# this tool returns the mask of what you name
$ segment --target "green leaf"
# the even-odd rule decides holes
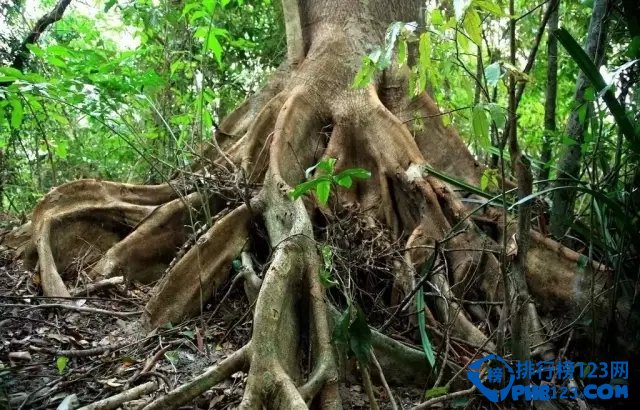
[[[328,174],[331,175],[333,174],[335,166],[337,159],[333,158],[323,158],[322,160],[318,162],[317,167],[318,168],[324,171]]]
[[[426,391],[425,397],[426,399],[430,399],[438,397],[443,396],[449,393],[449,387],[447,386],[442,386],[438,387],[435,387],[430,389]]]
[[[489,179],[486,173],[487,172],[484,172],[481,177],[480,184],[480,186],[483,191],[486,191],[487,188],[489,183]]]
[[[345,188],[350,188],[352,185],[352,178],[348,175],[341,175],[334,177],[334,181],[340,186],[344,187]]]
[[[426,357],[432,369],[435,365],[435,355],[429,338],[426,329],[426,322],[424,309],[425,305],[423,289],[419,289],[416,295],[416,303],[419,331],[421,338],[421,343]],[[435,259],[436,252],[434,252],[426,262],[421,272],[422,278],[430,274],[435,263]]]
[[[498,17],[502,17],[506,15],[503,11],[499,4],[488,1],[482,0],[473,0],[473,4],[477,6],[480,9],[488,12]]]
[[[327,180],[322,180],[317,183],[315,190],[316,188],[316,193],[320,204],[325,205],[327,204],[329,196],[331,184],[331,182]]]
[[[442,25],[444,21],[443,18],[442,13],[438,8],[434,8],[431,12],[431,22],[435,27]]]
[[[493,87],[497,86],[498,82],[502,75],[501,65],[499,61],[491,64],[485,68],[485,75],[488,85]]]
[[[336,177],[336,178],[340,178],[344,176],[348,176],[352,178],[359,179],[367,179],[371,177],[371,172],[362,168],[351,168],[343,171],[339,173]]]
[[[63,140],[64,141],[58,141],[55,146],[55,152],[56,156],[64,160],[67,156],[67,151],[68,146],[67,142]]]
[[[53,55],[49,55],[46,59],[48,63],[49,63],[54,66],[61,68],[66,68],[66,63],[61,59]]]
[[[370,357],[370,352],[372,347],[371,340],[371,331],[366,321],[364,314],[360,308],[356,306],[356,315],[355,319],[349,328],[349,338],[351,350],[360,363],[365,365],[369,363]]]
[[[464,18],[463,25],[465,30],[471,39],[476,45],[480,46],[482,43],[482,22],[478,13],[474,10],[468,10]]]
[[[375,71],[375,64],[369,56],[365,56],[352,84],[352,88],[363,88],[369,85],[373,79],[373,75]]]
[[[425,32],[420,35],[419,46],[419,54],[418,77],[418,87],[416,91],[418,94],[426,89],[427,79],[427,73],[430,68],[431,62],[431,42],[429,33]]]
[[[491,144],[489,136],[489,124],[486,111],[482,105],[478,104],[473,108],[472,119],[472,127],[474,134],[477,139],[480,147],[487,149]]]
[[[319,179],[315,179],[310,181],[304,182],[298,185],[293,189],[289,192],[289,196],[293,201],[306,193],[316,187],[320,180]]]
[[[60,375],[64,374],[65,369],[66,370],[68,362],[69,362],[69,358],[65,356],[58,356],[56,360],[56,366],[58,371]]]
[[[344,348],[348,345],[349,341],[349,328],[351,321],[351,308],[347,307],[337,322],[332,334],[332,340],[337,344]]]
[[[506,109],[495,103],[487,104],[492,121],[495,123],[496,127],[500,129],[504,128],[506,121]]]
[[[213,53],[219,66],[222,67],[222,48],[215,33],[212,30],[207,37],[207,48],[210,49]]]
[[[20,100],[16,98],[10,100],[10,104],[12,108],[11,117],[10,121],[11,125],[14,129],[19,129],[22,125],[24,113],[23,112],[23,108],[22,104]]]
[[[191,340],[194,340],[195,338],[196,333],[194,331],[190,330],[185,330],[180,332],[179,333],[179,334]]]
[[[406,39],[402,38],[401,38],[398,43],[397,58],[397,62],[398,66],[402,66],[407,63],[408,49],[408,47]]]
[[[180,360],[179,353],[176,351],[167,351],[164,355],[165,357],[171,364],[176,365],[179,361]]]
[[[106,13],[116,4],[117,0],[108,0],[105,2],[104,11]]]
[[[321,269],[319,273],[319,280],[321,284],[324,288],[330,288],[335,286],[339,283],[335,282],[332,277],[331,272],[325,269]]]

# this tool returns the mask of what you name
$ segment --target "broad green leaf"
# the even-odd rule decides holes
[[[500,62],[496,62],[491,64],[485,68],[485,75],[488,85],[493,87],[497,86],[498,82],[502,75],[501,70],[501,66]]]
[[[441,11],[437,8],[436,8],[431,11],[431,16],[430,14],[432,24],[437,27],[443,24],[444,20]]]
[[[47,52],[61,57],[67,58],[71,58],[72,54],[69,49],[63,46],[59,45],[52,45],[47,47]]]
[[[209,14],[213,14],[214,10],[217,3],[217,0],[203,0],[202,3],[202,4],[204,8]]]
[[[486,172],[482,174],[480,181],[480,186],[483,191],[486,191],[487,188],[489,183],[489,179],[486,173]]]
[[[322,170],[326,173],[330,175],[332,175],[334,171],[335,165],[335,164],[337,160],[336,158],[324,158],[318,162],[317,167],[318,168]]]
[[[64,68],[68,67],[67,66],[65,62],[61,59],[53,55],[49,55],[46,59],[48,63],[57,67]]]
[[[427,73],[430,68],[431,70],[431,43],[430,34],[427,32],[421,34],[419,42],[419,57],[418,80],[418,89],[415,91],[418,93],[424,91],[426,87],[427,83]]]
[[[407,63],[408,47],[406,39],[402,38],[398,41],[397,62],[398,66],[402,66]]]
[[[169,362],[174,365],[175,365],[179,362],[180,358],[179,353],[176,351],[169,351],[164,354],[164,355]]]
[[[480,46],[482,43],[482,23],[480,17],[476,11],[472,9],[469,9],[464,17],[463,26],[465,30],[471,39],[476,45]]]
[[[315,190],[318,198],[318,200],[322,205],[326,205],[328,201],[331,186],[331,182],[327,180],[322,180],[317,183]]]
[[[58,371],[60,375],[64,374],[65,371],[67,367],[68,361],[69,363],[69,358],[65,356],[58,356],[56,360],[56,366]]]
[[[289,197],[294,200],[298,198],[306,193],[316,187],[316,186],[320,181],[318,178],[313,180],[304,182],[298,185],[293,189],[289,193]]]
[[[67,147],[67,142],[63,140],[64,141],[58,141],[55,146],[55,152],[56,156],[64,160],[67,156],[67,151],[68,145]]]
[[[335,177],[337,178],[341,178],[345,176],[348,176],[352,178],[359,179],[367,179],[371,177],[371,172],[362,168],[351,168],[342,171]]]
[[[369,56],[365,56],[352,84],[352,88],[363,88],[369,85],[372,81],[375,70],[375,64]]]
[[[222,67],[222,48],[215,33],[212,30],[207,37],[207,48],[211,50],[213,53],[219,66]]]
[[[350,188],[352,185],[352,178],[348,175],[341,175],[334,177],[336,184],[345,188]]]
[[[482,0],[473,0],[473,4],[480,9],[488,12],[498,17],[502,17],[506,15],[498,3]]]
[[[486,111],[483,106],[479,104],[473,108],[472,119],[472,127],[474,134],[477,139],[480,147],[487,149],[491,144],[489,136],[489,124]]]
[[[15,98],[10,100],[10,104],[12,108],[11,117],[11,125],[14,129],[18,129],[21,127],[23,120],[23,107],[21,101]]]

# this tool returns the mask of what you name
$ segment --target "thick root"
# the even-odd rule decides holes
[[[213,291],[223,284],[229,276],[233,259],[239,256],[249,237],[250,213],[246,206],[242,205],[216,222],[179,261],[165,274],[145,308],[145,322],[151,326],[156,327],[168,322],[175,322],[200,312],[204,303],[212,297]]]

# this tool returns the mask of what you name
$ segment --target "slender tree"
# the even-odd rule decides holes
[[[557,181],[553,185],[559,189],[553,192],[550,220],[550,231],[554,237],[561,238],[565,236],[572,222],[573,217],[576,193],[571,187],[575,187],[580,177],[582,161],[582,146],[588,122],[589,115],[592,111],[591,105],[584,96],[590,85],[584,73],[580,72],[576,83],[575,100],[575,108],[571,113],[566,126],[566,135],[574,142],[563,146],[558,163]],[[605,54],[605,45],[607,22],[607,13],[610,5],[608,0],[595,0],[585,45],[585,50],[589,57],[595,62],[596,66],[600,66]]]

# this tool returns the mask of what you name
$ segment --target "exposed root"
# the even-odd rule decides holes
[[[134,229],[127,237],[110,248],[89,273],[90,277],[97,279],[110,277],[121,274],[129,279],[145,283],[158,279],[175,254],[176,251],[185,240],[184,225],[187,210],[201,205],[201,197],[197,192],[182,198],[176,199],[158,207],[142,221]]]
[[[226,281],[229,275],[232,261],[238,256],[248,240],[249,221],[251,216],[246,206],[242,205],[219,220],[198,241],[195,246],[188,251],[181,260],[168,271],[156,288],[145,309],[145,320],[149,325],[156,327],[168,322],[175,322],[199,312],[204,302],[210,298],[214,291]]]
[[[339,385],[348,361],[333,345],[331,335],[339,316],[336,306],[354,302],[364,306],[370,324],[385,323],[394,305],[410,306],[418,286],[427,290],[427,320],[434,330],[434,342],[440,342],[440,372],[432,372],[423,351],[372,330],[372,346],[376,373],[361,367],[372,407],[375,403],[374,385],[379,375],[390,397],[392,384],[415,385],[443,379],[445,368],[461,369],[459,362],[481,351],[495,351],[495,343],[488,334],[498,313],[473,306],[473,302],[502,300],[501,265],[495,255],[501,236],[511,234],[488,212],[497,235],[488,235],[479,229],[451,187],[423,171],[426,164],[477,186],[483,171],[457,135],[443,125],[437,107],[426,94],[410,100],[406,95],[401,71],[386,73],[390,87],[347,88],[354,75],[350,63],[333,57],[333,53],[352,53],[359,41],[341,32],[321,45],[311,45],[304,60],[305,49],[294,20],[301,16],[289,15],[286,34],[293,38],[289,65],[283,66],[263,91],[249,99],[220,124],[215,147],[207,149],[188,175],[192,181],[146,187],[87,180],[64,185],[50,192],[36,208],[32,223],[13,235],[13,246],[25,255],[37,252],[45,296],[68,296],[63,277],[77,243],[86,241],[92,249],[88,258],[95,280],[121,274],[128,280],[151,281],[162,275],[146,307],[144,319],[152,328],[199,313],[217,289],[229,281],[233,259],[240,257],[243,266],[219,304],[225,303],[235,285],[243,280],[246,295],[254,307],[251,341],[213,369],[149,404],[146,409],[178,408],[240,369],[249,372],[240,409],[305,409],[312,405],[327,409],[341,409]],[[530,294],[550,306],[540,312],[565,309],[581,285],[575,271],[582,256],[533,232],[528,258]],[[324,156],[337,157],[336,172],[357,166],[371,171],[372,179],[354,182],[350,189],[332,187],[329,205],[321,206],[306,198],[292,201],[286,193],[305,179],[305,170]],[[323,267],[313,233],[333,249],[332,276],[348,286],[348,292],[327,291],[319,278]],[[542,356],[551,350],[533,300],[525,300],[530,333]],[[188,215],[193,228],[202,222],[201,212],[214,224],[190,247],[185,226]],[[410,343],[417,343],[414,318],[399,320],[393,312],[394,328]],[[426,280],[415,276],[427,260],[434,261]],[[328,65],[337,73],[333,77],[317,75],[320,68]],[[219,178],[215,171],[227,166],[236,171]],[[589,273],[606,274],[606,269],[594,265]],[[265,226],[269,244],[257,235]],[[183,249],[165,271],[182,244]],[[288,78],[290,66],[296,75]]]
[[[118,408],[123,404],[127,402],[138,398],[144,395],[152,393],[158,389],[158,382],[154,381],[150,381],[130,389],[118,394],[99,401],[80,408],[77,410],[113,410]]]

